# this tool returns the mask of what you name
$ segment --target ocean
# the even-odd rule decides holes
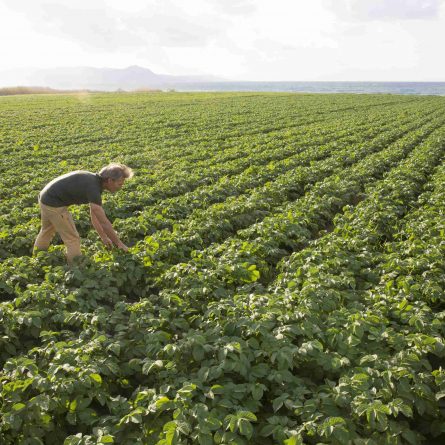
[[[313,93],[331,93],[384,94],[438,95],[445,96],[445,82],[348,82],[344,81],[340,82],[329,82],[325,81],[313,82],[292,81],[280,82],[261,82],[242,81],[238,82],[221,82],[191,83],[175,84],[174,89],[178,91],[226,91],[255,92],[290,92]]]

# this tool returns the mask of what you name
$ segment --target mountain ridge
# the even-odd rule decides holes
[[[0,86],[37,85],[59,89],[116,90],[120,89],[127,90],[150,88],[174,88],[176,84],[203,82],[214,82],[226,80],[212,75],[179,76],[163,74],[158,74],[149,69],[136,65],[132,65],[125,68],[110,68],[106,67],[100,68],[85,66],[52,68],[44,69],[33,69],[9,70],[6,74],[6,80],[5,85],[0,81]]]

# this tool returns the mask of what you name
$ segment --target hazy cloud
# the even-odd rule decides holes
[[[121,67],[138,64],[159,73],[178,74],[212,74],[233,79],[270,80],[290,79],[361,80],[442,79],[445,75],[445,61],[440,56],[442,43],[445,39],[445,0],[245,0],[62,0],[0,0],[0,39],[8,44],[0,46],[0,67],[100,66]]]
[[[257,6],[253,0],[213,0],[212,2],[218,10],[224,13],[232,15],[249,15],[257,10]]]
[[[252,10],[251,2],[246,0],[241,2],[230,1],[222,6],[217,2],[211,2],[205,7],[193,9],[187,7],[187,3],[181,3],[168,0],[161,3],[154,1],[141,6],[136,12],[116,9],[103,0],[92,2],[84,0],[72,1],[62,0],[56,3],[50,1],[38,0],[25,5],[14,0],[4,0],[8,7],[21,13],[42,32],[72,40],[89,47],[104,50],[113,50],[131,47],[140,48],[145,45],[174,46],[201,46],[224,34],[228,26],[226,14]]]
[[[348,19],[365,20],[424,20],[438,18],[441,5],[445,2],[442,0],[344,0],[325,0],[326,5],[332,10],[341,18]]]
[[[62,1],[58,3],[43,1],[37,1],[24,5],[19,2],[4,0],[8,7],[21,13],[35,29],[42,33],[56,37],[74,40],[80,45],[99,50],[111,50],[129,47],[143,43],[143,39],[124,24],[119,16],[111,14],[103,1],[95,2],[93,7],[92,3],[82,2],[74,2]]]
[[[215,26],[205,25],[205,23],[211,23],[211,21],[200,18],[179,14],[178,16],[163,14],[151,14],[147,12],[142,14],[137,17],[127,17],[125,21],[128,27],[137,31],[138,35],[145,36],[145,41],[164,47],[199,47],[204,46],[218,37],[225,34],[225,28],[223,20],[219,20]]]

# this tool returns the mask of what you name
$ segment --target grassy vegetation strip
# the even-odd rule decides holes
[[[376,140],[365,143],[360,150],[351,151],[347,148],[337,156],[319,163],[311,166],[297,168],[292,175],[282,175],[282,181],[278,180],[236,200],[230,200],[198,213],[196,218],[195,213],[181,225],[176,225],[173,231],[163,230],[153,236],[150,241],[153,245],[160,244],[162,248],[156,252],[155,259],[160,266],[165,269],[170,264],[185,260],[190,254],[193,249],[203,249],[209,242],[221,241],[236,230],[267,214],[270,208],[290,198],[294,199],[304,191],[304,187],[314,181],[321,180],[351,163],[355,162],[367,153],[379,150],[388,143],[413,128],[411,124],[396,131],[381,135]],[[5,282],[11,281],[6,278],[8,269],[12,271],[13,277],[17,275],[15,271],[17,261],[3,263],[2,268],[4,272]],[[15,249],[21,241],[16,230],[13,234],[16,238],[9,248]],[[436,121],[430,118],[426,127],[430,128]],[[151,267],[151,275],[159,273],[158,268]],[[27,243],[32,242],[32,237],[27,234],[25,239]],[[139,248],[144,252],[147,248],[145,241]],[[4,245],[8,247],[8,238],[4,238]],[[25,244],[25,250],[29,247]]]
[[[197,252],[192,262],[182,263],[161,275],[157,282],[160,288],[172,288],[177,295],[193,298],[208,297],[216,292],[216,296],[244,282],[257,281],[262,275],[267,282],[272,267],[279,258],[288,252],[300,248],[311,241],[334,217],[344,206],[353,202],[359,194],[363,192],[366,184],[370,184],[399,162],[419,143],[424,139],[433,140],[437,137],[433,130],[438,127],[433,125],[415,135],[411,134],[385,149],[318,183],[302,198],[289,205],[278,215],[272,216],[244,231],[239,232],[236,237],[227,240],[223,244],[209,247],[202,252]]]
[[[246,170],[236,176],[224,177],[213,185],[201,187],[178,197],[160,201],[151,207],[147,207],[135,218],[129,218],[124,221],[117,221],[117,226],[126,234],[128,241],[134,240],[163,228],[172,228],[174,224],[192,214],[197,209],[205,209],[216,203],[223,202],[229,198],[242,196],[241,201],[244,197],[252,200],[253,196],[261,194],[265,203],[269,200],[268,192],[272,188],[281,188],[281,199],[286,199],[287,195],[283,187],[289,187],[292,178],[298,177],[303,166],[310,165],[314,178],[318,178],[317,171],[318,166],[317,162],[327,158],[335,158],[343,156],[349,152],[351,145],[356,146],[360,144],[369,143],[378,136],[387,135],[391,127],[385,126],[342,138],[321,143],[309,149],[280,161],[274,161],[264,165],[251,164]],[[276,196],[273,203],[279,205],[280,197]],[[298,189],[298,185],[294,186],[294,194]],[[415,125],[422,124],[418,120]],[[311,182],[309,177],[306,182]],[[233,199],[229,204],[233,205]]]
[[[193,184],[210,183],[220,175],[234,174],[252,163],[262,163],[267,156],[268,148],[272,149],[269,160],[279,159],[295,151],[294,147],[299,150],[298,140],[303,135],[301,142],[305,144],[314,143],[320,132],[326,133],[326,129],[322,126],[310,127],[305,126],[297,132],[287,131],[282,135],[274,134],[270,137],[260,136],[257,147],[251,137],[246,136],[244,141],[239,141],[231,150],[214,148],[209,152],[209,146],[194,146],[195,158],[190,160],[182,153],[179,161],[178,156],[178,148],[176,147],[175,156],[171,162],[166,161],[164,153],[137,155],[132,161],[141,165],[148,164],[139,171],[137,186],[130,184],[129,189],[129,197],[136,206],[130,207],[128,200],[124,202],[112,199],[108,210],[113,212],[118,211],[118,216],[123,217],[133,208],[137,209],[143,204],[152,203],[163,196],[174,196],[182,193],[186,190],[190,190]],[[22,166],[22,174],[20,179],[15,175],[3,177],[2,203],[0,208],[5,215],[12,205],[20,204],[23,208],[35,204],[35,194],[45,184],[45,175],[37,183],[30,172],[30,181],[23,181],[28,165],[32,164],[34,169],[41,165],[47,167],[49,161],[53,164],[55,171],[54,175],[60,174],[68,164],[66,159],[59,164],[59,160],[52,160],[52,151],[44,148],[37,144],[29,151],[24,149],[20,151],[25,156],[26,164]],[[83,148],[78,146],[75,153],[65,153],[71,164],[74,156],[79,158],[76,162],[85,163],[85,159],[103,158],[109,150],[87,148],[86,154]],[[335,120],[339,124],[350,128],[354,123],[353,119],[350,126],[348,118],[341,124],[341,118],[346,116],[335,116],[334,122],[324,126],[335,128]],[[410,109],[400,108],[399,113],[410,116]],[[238,155],[243,148],[243,144],[248,156],[242,158]],[[213,163],[226,164],[221,167],[214,169],[210,168]],[[204,159],[202,166],[196,158],[196,152]],[[173,167],[176,173],[174,182],[170,171]],[[127,147],[119,147],[119,151],[129,152]],[[14,162],[16,166],[19,161],[14,152]],[[284,143],[284,149],[274,153]],[[130,152],[134,152],[135,148],[130,146]],[[72,168],[80,168],[75,163]],[[155,193],[154,200],[149,196]],[[141,204],[136,202],[142,198]],[[233,165],[227,161],[234,161]],[[46,180],[52,179],[49,175]]]
[[[443,201],[445,137],[441,106],[429,117],[430,121],[416,129],[405,128],[357,148],[355,154],[336,150],[332,157],[313,163],[325,177],[303,179],[297,195],[279,196],[280,189],[295,180],[291,169],[273,177],[278,206],[272,199],[269,214],[244,230],[237,230],[253,221],[230,214],[230,199],[185,219],[170,232],[163,230],[139,243],[130,254],[100,251],[94,242],[87,249],[93,260],[86,259],[71,271],[61,264],[60,246],[34,257],[9,258],[0,264],[0,298],[13,300],[0,303],[0,359],[4,367],[0,373],[0,441],[6,444],[85,445],[105,443],[134,444],[236,444],[240,445],[303,444],[439,444],[443,438],[444,347],[443,308]],[[333,107],[359,109],[384,103],[389,98],[367,99],[335,97]],[[262,208],[259,196],[245,212]],[[198,237],[190,239],[200,222],[206,224]],[[434,103],[426,99],[416,102],[419,106]],[[315,111],[317,100],[306,98]],[[229,218],[233,227],[226,226],[222,216]],[[240,103],[222,99],[239,109]],[[417,115],[427,117],[425,109]]]
[[[265,210],[271,205],[277,205],[288,196],[285,190],[298,189],[298,185],[292,186],[292,177],[301,176],[299,172],[303,171],[308,182],[312,181],[309,174],[309,170],[298,166],[307,162],[335,154],[342,146],[339,141],[335,141],[332,145],[322,146],[312,151],[308,150],[296,155],[292,159],[297,166],[295,170],[291,171],[292,163],[288,165],[284,164],[283,169],[289,168],[289,171],[280,172],[279,166],[265,170],[266,179],[275,179],[275,184],[265,186],[255,190],[248,190],[241,199],[239,207],[243,208],[247,200],[252,204],[259,201]],[[125,232],[124,238],[128,241],[151,233],[155,230],[165,228],[172,228],[176,223],[168,213],[168,210],[159,203],[150,210],[144,211],[142,215],[117,223],[117,227]],[[7,227],[3,227],[0,248],[3,244],[3,258],[12,255],[22,255],[30,252],[36,233],[37,219],[32,219],[23,225],[19,223],[12,213],[9,213],[9,224],[16,225],[12,230]],[[146,204],[155,202],[171,194],[176,195],[190,188],[198,187],[197,192],[203,188],[199,187],[200,179],[193,175],[183,183],[181,174],[173,184],[168,183],[163,187],[158,184],[159,190],[147,195]],[[387,133],[384,126],[373,131],[370,136],[377,132],[381,143],[434,118],[437,111],[427,117],[416,117],[412,123],[412,115],[403,125],[403,120],[400,121],[400,128]],[[193,206],[189,205],[178,207],[182,203],[178,200],[171,203],[175,213],[182,212],[192,213]],[[79,225],[82,235],[84,230],[90,229],[90,222],[85,218]],[[126,198],[131,200],[121,206],[130,209],[135,207],[131,194]],[[257,170],[252,166],[247,172],[247,177],[256,176]],[[347,145],[342,156],[347,156],[343,162],[348,162],[350,151]],[[235,217],[234,201],[230,200],[227,204]],[[316,165],[312,165],[313,177],[317,180]],[[17,217],[21,220],[27,215],[22,212],[17,212]],[[350,142],[354,140],[359,143],[359,135],[355,135]],[[204,215],[197,214],[203,219],[208,219],[204,210]],[[182,184],[183,189],[175,187],[178,182]],[[361,144],[372,144],[372,139]],[[214,207],[223,210],[220,205]],[[243,188],[242,183],[236,186]],[[218,196],[215,189],[214,197]],[[110,216],[113,220],[113,211]],[[280,189],[278,193],[274,190]]]
[[[420,443],[425,436],[431,440],[442,433],[441,394],[443,390],[443,373],[439,367],[444,358],[444,335],[440,312],[436,318],[433,310],[424,304],[420,295],[427,295],[434,289],[436,297],[428,301],[440,305],[437,295],[444,282],[440,279],[426,282],[412,271],[414,264],[424,264],[431,250],[435,250],[436,267],[431,272],[432,277],[439,277],[437,269],[438,252],[433,241],[413,258],[409,268],[399,274],[401,264],[407,264],[400,254],[387,257],[382,251],[382,244],[393,238],[399,228],[399,218],[410,211],[411,203],[422,189],[418,184],[428,172],[425,168],[427,163],[407,163],[404,172],[396,171],[388,176],[384,183],[352,212],[340,218],[335,231],[304,251],[297,254],[283,265],[283,273],[274,292],[286,296],[295,311],[307,321],[305,334],[320,345],[313,355],[314,359],[322,368],[321,375],[326,372],[337,374],[338,383],[331,385],[332,402],[343,410],[345,418],[371,416],[367,430],[377,443],[392,438]],[[424,159],[445,149],[443,139],[437,141],[424,155]],[[443,182],[443,171],[434,175],[430,183],[436,187]],[[409,282],[419,294],[415,296],[407,294]],[[420,209],[407,217],[428,215]],[[418,245],[420,239],[411,234],[410,241]],[[398,285],[387,279],[397,277]],[[388,258],[392,267],[388,274]],[[413,282],[413,275],[418,277],[417,283]]]
[[[152,436],[161,438],[166,433],[162,431],[166,423],[174,421],[168,413],[171,409],[180,410],[185,421],[190,424],[191,420],[191,414],[181,397],[184,392],[189,394],[184,400],[188,400],[195,398],[197,403],[202,403],[206,406],[205,411],[211,410],[214,421],[220,431],[221,436],[225,435],[223,426],[225,421],[232,416],[238,416],[239,414],[236,410],[236,403],[242,401],[243,406],[249,408],[247,412],[251,419],[262,419],[261,425],[262,425],[261,429],[256,429],[252,424],[249,428],[249,433],[250,437],[254,437],[260,444],[263,436],[268,437],[268,433],[270,429],[272,435],[276,435],[277,438],[282,437],[286,437],[289,433],[288,425],[297,425],[298,416],[294,421],[293,416],[288,414],[288,419],[285,425],[280,425],[280,428],[277,428],[277,432],[275,432],[275,428],[270,427],[266,428],[268,424],[275,425],[267,420],[274,416],[272,412],[268,417],[267,410],[263,412],[260,408],[263,403],[260,403],[264,396],[264,402],[269,399],[272,403],[276,402],[275,411],[279,410],[287,399],[283,398],[285,393],[287,397],[291,397],[288,392],[284,393],[279,389],[279,396],[275,391],[276,384],[281,385],[286,384],[299,391],[300,398],[312,392],[316,387],[316,382],[306,382],[308,376],[294,376],[289,370],[289,368],[293,368],[293,364],[287,362],[284,357],[276,363],[280,363],[280,367],[276,370],[268,364],[271,359],[268,354],[273,354],[272,350],[275,351],[279,351],[276,348],[277,344],[275,342],[273,349],[268,351],[267,349],[262,351],[260,355],[255,356],[254,352],[255,348],[255,344],[259,344],[257,339],[257,343],[253,342],[253,349],[250,353],[246,341],[242,336],[235,341],[235,340],[228,342],[233,345],[228,349],[224,349],[227,341],[227,333],[230,334],[230,325],[223,327],[220,324],[226,325],[226,320],[225,316],[223,322],[214,315],[211,311],[205,314],[204,318],[200,317],[199,314],[191,315],[185,318],[185,321],[172,322],[169,318],[168,314],[175,313],[175,309],[181,311],[182,299],[185,298],[190,299],[198,297],[202,299],[205,294],[203,296],[203,290],[206,286],[210,288],[212,287],[212,283],[210,281],[209,269],[203,269],[205,276],[203,275],[199,284],[199,288],[201,292],[199,295],[193,295],[189,293],[181,292],[175,287],[171,295],[164,294],[164,301],[170,300],[170,303],[174,302],[173,308],[169,310],[165,309],[159,309],[163,316],[162,319],[153,326],[153,318],[149,317],[150,324],[145,326],[145,329],[154,330],[155,338],[160,334],[162,336],[155,341],[155,345],[152,344],[152,340],[148,340],[148,345],[144,335],[137,337],[135,337],[134,327],[128,329],[127,324],[121,322],[124,320],[123,313],[124,306],[120,303],[116,304],[117,313],[111,311],[111,319],[115,319],[119,323],[116,325],[109,325],[108,329],[112,328],[115,332],[111,337],[103,334],[93,333],[93,330],[89,335],[87,331],[81,340],[76,340],[73,338],[68,337],[67,341],[58,344],[57,348],[58,350],[62,349],[66,351],[61,356],[59,355],[64,363],[72,363],[67,367],[63,367],[57,366],[58,359],[49,352],[51,359],[45,358],[46,353],[42,354],[47,349],[37,348],[27,357],[19,357],[6,363],[5,370],[10,375],[6,374],[6,379],[11,378],[16,378],[15,372],[23,366],[27,366],[33,369],[38,373],[35,376],[37,382],[43,377],[43,381],[48,380],[56,382],[58,381],[67,383],[70,379],[74,378],[74,373],[79,379],[80,369],[73,360],[80,351],[89,351],[94,352],[94,355],[102,356],[104,348],[109,351],[106,357],[100,358],[98,362],[92,362],[89,358],[89,363],[86,369],[87,369],[85,377],[84,384],[76,387],[75,396],[67,395],[65,399],[59,399],[56,404],[48,404],[48,410],[52,413],[50,417],[52,423],[57,418],[54,410],[60,410],[62,406],[66,406],[62,411],[64,417],[58,420],[64,424],[67,422],[82,423],[94,422],[95,414],[99,409],[99,405],[107,406],[107,412],[113,415],[107,419],[109,422],[113,418],[112,423],[116,424],[116,420],[120,427],[118,430],[109,429],[112,433],[125,438],[124,440],[131,440],[125,437],[127,429],[125,426],[127,418],[131,420],[132,416],[139,415],[142,424],[149,419],[152,426],[157,423],[152,423],[153,419],[150,415],[150,410],[147,411],[148,408],[142,408],[138,405],[133,405],[133,399],[130,399],[124,403],[126,408],[121,412],[120,420],[118,415],[116,418],[116,413],[112,407],[112,399],[113,389],[108,385],[111,385],[111,380],[115,379],[117,375],[116,373],[123,373],[131,387],[134,388],[137,386],[137,382],[144,378],[143,376],[147,373],[148,377],[154,369],[155,372],[157,369],[162,370],[165,365],[164,360],[169,360],[170,365],[167,368],[169,372],[165,375],[167,380],[164,384],[169,385],[170,389],[164,393],[149,392],[145,403],[151,401],[157,406],[161,404],[156,401],[165,399],[166,407],[169,407],[164,415],[156,414],[155,418],[159,419],[159,429],[157,432],[153,432]],[[414,150],[412,156],[410,156],[406,162],[402,162],[401,166],[393,171],[391,177],[392,181],[398,174],[403,176],[403,172],[413,168],[418,172],[417,182],[413,178],[411,187],[415,190],[418,190],[419,183],[425,175],[438,160],[443,151],[442,147],[436,149],[436,152],[432,152],[431,146],[428,142],[432,140],[436,140],[437,136],[433,133],[434,137],[432,136],[423,144],[419,148]],[[308,354],[308,363],[317,362],[319,352],[323,357],[324,363],[326,376],[332,378],[335,376],[335,371],[338,367],[331,357],[326,358],[326,354],[321,354],[323,351],[323,346],[314,348],[313,344],[309,352],[303,352],[308,350],[302,344],[301,359],[305,363],[306,357]],[[256,281],[257,276],[255,273],[255,269],[246,268],[247,273],[240,274],[236,274],[237,270],[224,271],[226,280],[223,280],[224,284],[230,288],[231,286],[235,285],[235,289],[244,283],[251,281]],[[108,311],[99,310],[92,316],[80,317],[80,324],[88,321],[101,324],[110,319]],[[344,438],[345,430],[354,437],[354,435],[357,437],[366,436],[366,432],[359,429],[350,422],[343,419],[340,423],[342,426],[343,436],[339,436]],[[55,340],[51,332],[57,332],[50,329],[50,326],[44,325],[41,327],[46,329],[38,331],[38,335],[42,337],[46,343],[52,344]],[[28,291],[16,302],[19,306],[25,302],[25,305],[29,303],[31,295],[35,294],[40,295],[43,290],[43,295],[45,295],[43,286],[43,288]],[[142,316],[137,307],[142,307],[145,314],[147,308],[147,304],[151,305],[150,300],[147,300],[139,305],[134,305],[134,309],[141,318],[138,326],[141,327],[140,322],[146,320],[146,316]],[[184,348],[190,349],[190,338],[195,338],[198,343],[194,344],[192,341],[191,357],[189,363],[184,363]],[[304,427],[297,430],[297,436],[304,436],[307,432],[308,424],[312,424],[313,420],[309,417],[309,420],[303,416],[304,424],[303,422]],[[222,388],[222,400],[212,391],[216,389],[211,383],[216,377],[220,383],[217,384]],[[47,399],[45,400],[52,400],[55,396],[54,390],[57,388],[57,384],[52,384],[50,392],[39,393]],[[78,295],[67,298],[60,298],[58,299],[60,315],[60,309],[63,309],[59,306],[64,303],[64,299],[69,304],[76,301],[78,299]],[[416,137],[411,136],[413,146],[421,139],[426,137],[428,133],[425,129],[423,134],[420,130],[416,140]],[[76,325],[79,321],[75,316],[67,319],[66,308],[65,308],[65,318],[68,323],[65,327]],[[95,391],[91,389],[95,386],[95,381],[98,385],[96,390],[102,389],[102,384],[105,385],[106,392],[101,396],[98,394],[92,397]],[[242,441],[244,435],[236,432],[239,430],[234,429],[228,437],[234,440],[238,438]],[[211,332],[214,336],[217,332],[219,336],[211,337],[216,344],[209,349],[209,347],[205,348],[203,344],[213,344],[207,336],[207,332]],[[123,360],[116,362],[116,357],[108,355],[113,349],[118,352],[118,356],[124,355]],[[209,327],[209,322],[206,323],[204,319],[212,320],[215,319],[216,326],[212,329],[203,329],[203,326]],[[31,423],[36,421],[36,413],[33,411],[26,411],[27,415],[32,416],[28,419]],[[186,369],[188,374],[187,378],[183,382],[180,378],[178,381],[178,373],[184,373],[185,369]],[[329,301],[329,308],[327,309],[321,306],[321,312],[334,309],[333,308],[332,304],[335,304],[335,301]],[[96,275],[91,284],[94,290],[96,285],[102,286],[103,282],[96,281]],[[82,417],[78,418],[76,413],[77,405],[82,406]],[[264,378],[267,373],[270,377],[269,382],[273,387],[274,389],[265,384]],[[313,296],[312,303],[320,304],[320,295]],[[207,402],[207,396],[205,395],[207,391],[211,391],[215,395]],[[151,352],[149,360],[143,361],[148,347]],[[122,348],[127,342],[133,346],[128,350],[128,343],[126,352],[122,352]],[[45,303],[44,299],[40,299],[40,300],[44,306],[42,312],[49,307],[48,301]],[[185,306],[190,308],[188,309],[192,314],[193,301],[189,301]],[[112,346],[110,350],[111,341],[116,344],[115,339],[120,338],[119,346]],[[224,298],[223,302],[225,301],[229,302],[231,298],[227,299],[228,295],[219,295],[219,298]],[[140,398],[142,393],[139,389],[136,395],[135,393],[134,397],[139,397],[137,400],[141,400]],[[238,375],[235,381],[229,377],[233,374]],[[102,279],[110,279],[111,275],[103,275]],[[218,398],[218,404],[217,406],[211,401]],[[57,314],[54,319],[54,313],[52,323],[57,322]],[[99,331],[106,333],[105,325]],[[192,289],[195,287],[188,283],[187,288]],[[209,354],[209,362],[205,362],[206,355]],[[175,380],[171,382],[170,377],[175,374]],[[236,332],[237,328],[233,328],[236,330],[231,333],[237,338]],[[37,362],[31,358],[36,353]],[[196,426],[196,434],[199,434],[200,428]],[[244,352],[240,359],[236,359],[241,352]],[[276,399],[280,399],[281,396],[283,403],[275,401]],[[224,253],[230,256],[230,251],[225,250]],[[204,362],[206,365],[204,371],[201,368]],[[156,379],[159,380],[160,376],[156,371]],[[71,415],[70,406],[75,406]],[[181,361],[179,363],[175,357],[181,357]],[[43,371],[48,365],[49,367],[47,373]],[[401,404],[398,408],[408,410],[408,408],[404,408]],[[209,300],[207,297],[205,305],[209,305]],[[22,435],[21,425],[17,427]],[[409,146],[405,141],[405,149],[409,151],[406,147]],[[45,323],[45,317],[39,319]],[[234,398],[230,394],[239,394]],[[323,437],[324,433],[318,433],[320,437]],[[369,174],[370,178],[372,178],[372,169]],[[87,283],[84,282],[84,288],[88,287]],[[177,340],[173,342],[174,336],[177,336]],[[120,386],[119,393],[125,388],[121,387]],[[236,386],[238,388],[238,392],[234,391]],[[218,342],[222,337],[223,343]],[[232,281],[226,278],[231,276]],[[167,348],[168,344],[173,345],[169,348]],[[290,398],[294,400],[295,394]],[[391,147],[393,152],[395,152],[394,147]],[[97,318],[102,312],[102,317]],[[51,327],[54,328],[57,326],[53,324]],[[66,425],[61,429],[66,430]],[[188,434],[193,434],[191,429]],[[112,424],[106,424],[107,428]],[[62,289],[59,288],[58,295]],[[109,283],[108,288],[109,290],[111,282]],[[39,326],[33,326],[38,329],[39,329]],[[384,183],[389,183],[385,179]],[[195,275],[199,280],[199,275]],[[76,280],[75,275],[72,280]],[[13,332],[10,332],[9,335],[10,337]],[[34,377],[30,379],[34,382]],[[35,388],[38,383],[34,383]],[[227,350],[226,354],[222,351]],[[30,327],[35,323],[33,321]],[[190,372],[197,367],[195,371]],[[430,131],[434,130],[433,126]],[[84,275],[81,279],[85,279]],[[320,307],[316,308],[320,311]],[[165,324],[169,322],[169,326]],[[229,394],[225,392],[229,390]],[[24,402],[16,402],[20,404]],[[21,415],[25,415],[24,411]],[[232,254],[232,259],[235,257]],[[371,424],[371,429],[374,427]],[[225,332],[227,328],[229,331]],[[318,341],[323,345],[319,339]],[[224,379],[220,377],[225,376]],[[107,377],[111,378],[109,381]],[[260,361],[257,360],[261,357]],[[266,361],[263,360],[267,357]],[[178,431],[179,437],[181,436]],[[218,269],[215,271],[218,273]],[[222,306],[224,308],[224,302]],[[17,313],[17,309],[14,313]],[[129,365],[125,365],[126,362]],[[182,366],[186,365],[186,368]],[[173,373],[172,370],[176,370]],[[93,404],[93,398],[95,401]],[[192,424],[195,424],[193,420]],[[73,373],[71,377],[69,376]]]

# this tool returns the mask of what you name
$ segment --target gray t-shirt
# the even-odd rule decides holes
[[[53,207],[59,207],[68,206],[74,204],[81,204],[94,203],[102,206],[101,192],[102,194],[101,178],[96,174],[86,171],[75,171],[56,178],[47,184],[40,193],[40,201],[45,205]]]

